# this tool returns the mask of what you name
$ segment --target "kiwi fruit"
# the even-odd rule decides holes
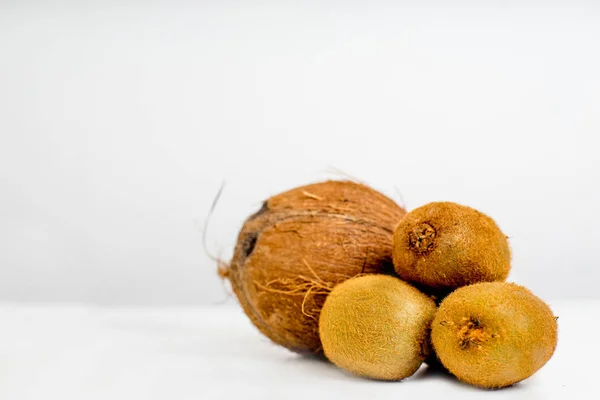
[[[327,297],[320,315],[319,332],[325,356],[337,366],[359,376],[381,380],[400,380],[413,374],[430,354],[429,339],[430,324],[434,317],[437,308],[434,301],[409,284],[394,277],[383,275],[366,275],[352,278],[336,286]]]
[[[492,219],[486,215],[472,208],[450,202],[434,202],[412,210],[397,225],[393,238],[393,261],[396,272],[403,280],[428,287],[444,296],[456,288],[480,282],[505,281],[509,273],[511,253],[507,238]]]
[[[458,289],[452,293],[441,303],[432,325],[431,338],[436,353],[444,366],[461,381],[484,388],[499,388],[508,386],[528,378],[542,367],[552,356],[557,343],[557,322],[549,306],[524,287],[512,283],[495,282],[476,284]]]

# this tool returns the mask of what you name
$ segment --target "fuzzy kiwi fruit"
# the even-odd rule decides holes
[[[325,355],[329,360],[339,367],[357,375],[380,380],[400,380],[413,374],[429,354],[429,329],[437,308],[434,301],[407,283],[394,277],[382,275],[367,275],[350,279],[336,286],[326,299],[320,316],[319,331]]]
[[[431,335],[434,348],[443,365],[460,380],[484,388],[499,388],[511,385],[527,378],[536,372],[551,358],[557,343],[557,322],[549,306],[524,287],[511,283],[496,282],[477,284],[461,288],[450,294],[441,304],[433,322]]]
[[[242,226],[231,263],[220,265],[219,274],[228,279],[242,307],[254,325],[272,341],[295,352],[312,354],[321,352],[317,320],[326,295],[336,284],[359,274],[393,273],[392,254],[392,238],[395,226],[405,214],[404,210],[386,196],[367,186],[349,181],[328,181],[295,188],[272,197],[265,201],[261,209],[249,217]]]
[[[444,295],[459,287],[480,282],[504,281],[509,274],[511,254],[507,238],[492,219],[486,215],[472,208],[449,202],[434,202],[412,210],[402,219],[396,228],[393,240],[393,260],[396,272],[404,280],[428,287]]]

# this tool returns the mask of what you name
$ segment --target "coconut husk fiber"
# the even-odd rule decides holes
[[[263,334],[276,343],[298,353],[318,353],[322,351],[318,330],[319,314],[327,294],[335,285],[359,274],[393,273],[392,240],[395,227],[406,212],[392,200],[367,186],[349,181],[329,181],[295,188],[265,200],[260,210],[246,220],[241,229],[231,263],[220,271],[222,277],[228,278],[240,304],[252,322]]]

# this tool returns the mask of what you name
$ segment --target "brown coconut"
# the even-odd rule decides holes
[[[319,314],[327,294],[336,284],[359,274],[392,273],[392,237],[396,226],[406,211],[384,195],[364,185],[348,181],[329,181],[296,188],[272,197],[265,201],[260,209],[246,220],[240,232],[231,263],[219,272],[230,280],[233,290],[244,310],[255,326],[272,341],[298,353],[320,353],[322,349],[318,331]]]

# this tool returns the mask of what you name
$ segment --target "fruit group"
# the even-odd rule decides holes
[[[237,297],[245,312],[257,328],[271,340],[291,350],[302,353],[315,353],[321,350],[317,322],[326,294],[337,284],[358,274],[392,273],[392,239],[394,228],[406,212],[386,196],[364,185],[346,181],[329,181],[296,188],[272,197],[265,201],[261,209],[246,220],[240,232],[231,263],[220,271],[222,276],[228,278]]]
[[[436,310],[435,302],[410,285],[394,277],[382,275],[369,275],[350,279],[336,286],[328,296],[321,312],[319,329],[325,356],[336,365],[354,374],[374,379],[389,380],[400,380],[413,374],[429,354],[429,329]]]
[[[441,293],[451,291],[459,287],[480,282],[503,281],[508,277],[511,254],[507,238],[491,218],[472,208],[449,202],[434,202],[413,210],[402,219],[396,228],[393,240],[393,259],[395,270],[401,278],[419,285],[423,285]]]
[[[544,365],[551,358],[557,343],[557,325],[554,315],[548,306],[526,288],[512,283],[496,282],[492,283],[481,283],[461,288],[450,294],[441,304],[432,325],[432,342],[435,350],[443,365],[460,380],[483,388],[498,388],[508,386],[529,377]]]

